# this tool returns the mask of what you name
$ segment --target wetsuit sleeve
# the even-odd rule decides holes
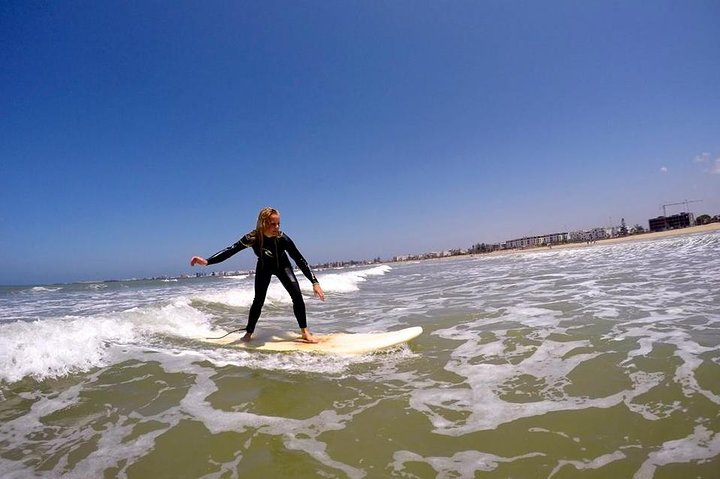
[[[216,264],[224,261],[240,251],[251,246],[252,242],[251,232],[242,237],[239,241],[238,241],[232,245],[212,255],[211,257],[207,258],[208,265]]]
[[[306,260],[299,251],[292,240],[285,234],[283,234],[284,241],[286,242],[285,247],[286,250],[290,256],[295,262],[299,268],[307,278],[312,284],[316,284],[320,283],[312,271]]]

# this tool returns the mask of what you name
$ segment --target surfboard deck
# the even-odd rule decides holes
[[[222,338],[197,338],[208,343],[250,350],[277,352],[301,351],[334,354],[343,354],[354,355],[367,353],[384,349],[407,342],[422,334],[423,330],[419,325],[395,331],[372,333],[336,333],[324,335],[314,335],[319,343],[308,343],[301,340],[299,334],[287,332],[283,333],[272,333],[264,334],[256,331],[251,342],[241,342],[244,332],[230,334]]]

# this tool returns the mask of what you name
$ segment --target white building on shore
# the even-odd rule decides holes
[[[536,247],[557,245],[566,243],[598,241],[619,236],[619,228],[615,227],[599,227],[593,229],[543,235],[526,237],[510,240],[505,243],[505,249],[520,249],[532,247]]]
[[[531,247],[548,246],[565,243],[569,240],[568,233],[554,233],[545,235],[526,237],[506,241],[505,246],[508,249],[521,249]]]
[[[573,231],[569,235],[569,241],[574,242],[581,242],[596,241],[605,239],[609,238],[613,236],[613,227],[608,232],[608,228],[594,228],[590,230]]]

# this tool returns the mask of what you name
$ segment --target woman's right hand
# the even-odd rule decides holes
[[[198,256],[194,256],[191,258],[190,265],[193,266],[196,264],[198,264],[202,266],[207,266],[208,262],[207,260],[201,257]]]

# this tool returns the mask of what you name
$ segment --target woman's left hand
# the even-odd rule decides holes
[[[324,302],[325,299],[325,295],[319,283],[315,283],[313,286],[314,295]]]

